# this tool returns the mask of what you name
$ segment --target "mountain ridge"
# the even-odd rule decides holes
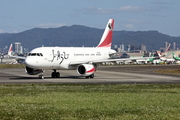
[[[104,31],[104,29],[93,28],[81,25],[74,25],[70,26],[64,26],[57,28],[35,28],[18,33],[6,33],[0,34],[0,48],[5,47],[3,46],[8,46],[12,43],[17,42],[21,42],[22,46],[31,50],[37,47],[39,47],[43,45],[46,46],[50,46],[71,47],[78,47],[85,46],[89,47],[93,46],[97,46],[101,38]],[[175,42],[180,45],[180,37],[173,37],[159,32],[154,30],[150,30],[148,31],[114,31],[113,34],[113,44],[120,45],[120,44],[124,44],[126,46],[129,44],[136,46],[141,46],[139,45],[143,44],[147,46],[147,50],[157,50],[161,47],[165,47],[165,42],[169,42],[170,43]]]

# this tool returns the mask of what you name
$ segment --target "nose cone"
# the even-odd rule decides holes
[[[34,61],[36,60],[29,57],[28,56],[25,60],[25,65],[29,67],[33,68],[37,65],[35,64],[36,62]]]

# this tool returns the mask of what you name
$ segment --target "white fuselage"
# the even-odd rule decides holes
[[[94,47],[42,47],[34,49],[28,54],[28,55],[25,60],[25,64],[29,67],[37,69],[76,69],[77,66],[68,66],[72,63],[80,63],[85,61],[90,63],[91,61],[102,60],[108,59],[110,53],[114,53],[115,51],[111,49]]]

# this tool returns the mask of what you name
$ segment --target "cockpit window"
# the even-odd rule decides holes
[[[31,53],[31,56],[36,56],[36,53]]]
[[[43,54],[41,53],[28,53],[28,56],[43,56]]]
[[[28,53],[28,56],[31,56],[31,53]]]

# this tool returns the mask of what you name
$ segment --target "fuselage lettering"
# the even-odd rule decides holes
[[[69,54],[67,54],[66,52],[63,51],[62,53],[58,50],[56,54],[54,50],[52,50],[53,59],[51,60],[51,62],[54,62],[55,58],[56,58],[57,61],[59,61],[59,66],[66,59],[68,59],[69,58]],[[57,57],[57,58],[56,58]]]

